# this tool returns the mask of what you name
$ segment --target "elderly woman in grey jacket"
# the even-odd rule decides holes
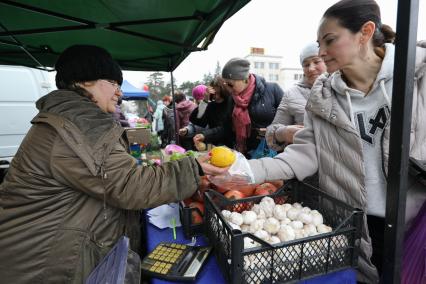
[[[296,178],[302,180],[318,171],[320,188],[332,196],[364,211],[365,215],[361,237],[358,280],[367,283],[377,283],[379,279],[378,269],[382,261],[381,252],[383,244],[383,235],[387,182],[385,170],[387,163],[393,78],[394,60],[394,42],[395,34],[390,27],[381,23],[379,5],[373,0],[341,0],[326,10],[321,20],[317,36],[320,48],[319,54],[325,62],[329,73],[319,77],[313,87],[307,103],[303,129],[297,132],[294,138],[294,143],[286,147],[284,152],[275,157],[248,161],[257,183],[269,180]],[[417,53],[415,86],[412,113],[410,156],[426,161],[426,90],[425,66],[426,60],[424,49],[419,47]],[[424,189],[418,181],[410,182],[411,188],[408,192],[408,198],[415,196],[416,205],[407,204],[407,210],[420,205],[424,200]]]
[[[319,47],[317,42],[311,42],[304,47],[300,54],[300,62],[303,68],[304,78],[285,91],[272,123],[267,129],[265,136],[268,146],[272,149],[278,152],[282,151],[286,145],[293,143],[293,137],[295,133],[303,127],[303,122],[306,102],[309,97],[312,86],[317,78],[326,71],[326,66],[322,58],[318,55]]]

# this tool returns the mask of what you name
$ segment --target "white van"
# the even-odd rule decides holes
[[[31,125],[30,121],[38,112],[35,106],[35,102],[41,97],[53,90],[53,85],[50,81],[48,72],[28,67],[0,65],[0,184],[10,162],[17,151],[21,142],[29,129]]]

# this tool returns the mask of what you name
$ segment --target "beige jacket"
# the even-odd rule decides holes
[[[135,159],[126,152],[125,144],[122,138],[123,128],[113,121],[112,115],[102,112],[94,103],[74,92],[59,90],[42,98],[36,103],[41,112],[32,120],[33,125],[28,133],[11,164],[10,170],[0,188],[0,283],[82,283],[98,262],[123,234],[130,238],[132,250],[138,251],[141,244],[139,210],[183,199],[190,196],[196,190],[199,178],[198,165],[194,159],[184,159],[180,161],[167,163],[160,167],[144,167],[138,166]]]
[[[295,143],[286,147],[284,152],[275,157],[248,161],[255,176],[255,182],[261,182],[266,180],[287,179],[295,178],[302,180],[318,171],[320,188],[336,198],[365,211],[366,207],[366,193],[364,179],[364,161],[360,136],[357,130],[349,120],[348,108],[341,105],[335,97],[341,95],[331,90],[331,82],[336,73],[329,75],[323,75],[316,81],[307,104],[307,111],[304,122],[304,128],[295,134]],[[410,155],[425,160],[426,156],[426,88],[425,66],[426,62],[425,48],[418,48],[417,54],[415,86],[413,104],[412,126]],[[358,280],[369,283],[376,283],[378,279],[377,271],[370,261],[372,250],[365,218],[364,219],[364,229],[362,233],[361,249],[359,261],[360,273]],[[424,193],[414,189],[415,194],[409,191],[408,203],[415,201],[417,207],[425,200]],[[384,159],[387,164],[388,151],[389,123],[384,136]],[[385,83],[392,84],[392,78]],[[420,46],[426,47],[422,42]],[[411,207],[407,203],[407,208]]]

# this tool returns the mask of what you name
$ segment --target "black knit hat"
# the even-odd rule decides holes
[[[244,80],[248,78],[249,76],[250,63],[248,60],[241,58],[231,58],[225,65],[222,70],[222,76],[224,79],[239,80]]]
[[[58,89],[65,89],[70,87],[73,83],[93,81],[100,79],[104,79],[116,81],[120,86],[123,80],[121,68],[113,59],[111,55],[103,48],[91,45],[73,45],[62,52],[62,53],[58,58],[55,67],[57,72],[55,80]]]

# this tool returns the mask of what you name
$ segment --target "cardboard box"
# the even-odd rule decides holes
[[[150,143],[151,133],[151,129],[147,128],[144,128],[139,127],[135,128],[125,128],[125,132],[130,145],[134,144],[134,143],[147,145]]]

